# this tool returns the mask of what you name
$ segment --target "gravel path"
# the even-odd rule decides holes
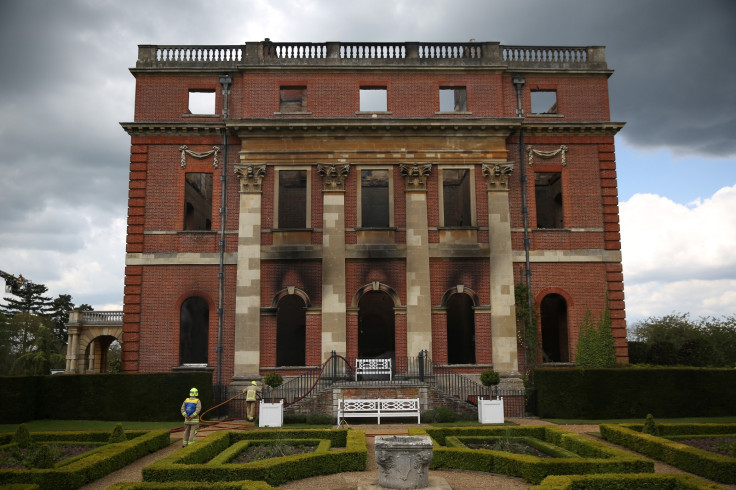
[[[352,425],[351,428],[365,430],[367,435],[368,458],[366,471],[360,472],[350,472],[304,479],[287,483],[279,487],[284,490],[350,490],[357,489],[378,478],[377,469],[374,454],[374,435],[407,435],[409,425],[400,424],[394,425],[367,425]],[[475,490],[479,488],[491,488],[503,490],[527,489],[532,487],[522,479],[489,473],[459,470],[430,470],[430,477],[442,477],[453,490]],[[115,483],[126,481],[142,481],[141,472],[142,468],[172,453],[181,448],[181,433],[172,433],[172,444],[96,481],[82,487],[82,490],[103,490]],[[598,425],[560,425],[561,428],[602,441],[596,434],[599,430]],[[655,473],[684,473],[683,471],[655,460]],[[556,425],[534,418],[508,419],[520,425]],[[725,489],[736,490],[736,485],[722,485]],[[206,437],[207,431],[200,431],[197,438]],[[628,450],[617,445],[619,449]]]

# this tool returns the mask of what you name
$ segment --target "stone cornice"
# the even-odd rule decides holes
[[[563,122],[557,121],[543,122],[537,121],[529,122],[528,120],[523,123],[523,129],[526,135],[538,136],[555,135],[586,136],[612,136],[618,133],[626,123],[620,122]]]
[[[205,123],[199,122],[120,122],[123,129],[131,136],[219,136],[223,134],[224,126],[222,122]]]
[[[287,137],[291,135],[332,134],[336,135],[351,134],[361,134],[361,136],[373,136],[397,135],[414,136],[435,135],[444,133],[457,135],[498,136],[506,137],[520,126],[520,120],[516,118],[398,118],[391,117],[318,118],[309,118],[295,119],[233,119],[225,121],[227,128],[235,132],[242,138],[264,136]]]

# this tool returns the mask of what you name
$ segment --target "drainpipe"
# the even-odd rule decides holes
[[[223,88],[223,159],[221,175],[221,203],[219,211],[220,217],[219,260],[218,280],[219,284],[217,317],[218,321],[217,340],[217,386],[222,387],[222,361],[223,347],[222,343],[223,333],[224,299],[224,265],[225,243],[226,217],[227,203],[228,135],[224,122],[229,118],[229,101],[230,87],[232,83],[232,78],[228,74],[221,76],[219,80]]]
[[[518,143],[519,161],[521,169],[520,174],[522,201],[523,230],[524,236],[523,241],[525,253],[525,282],[527,289],[527,297],[529,312],[533,311],[533,307],[531,295],[530,245],[528,219],[529,212],[527,202],[527,179],[525,167],[523,122],[524,115],[522,105],[522,90],[526,79],[522,76],[514,76],[512,81],[516,88],[517,104],[516,114],[522,123],[519,128],[519,138]]]

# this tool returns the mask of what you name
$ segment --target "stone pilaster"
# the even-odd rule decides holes
[[[493,369],[503,376],[508,377],[519,376],[518,367],[513,268],[508,191],[508,180],[513,168],[513,162],[499,162],[497,163],[483,164],[482,169],[487,185],[490,252],[490,289]]]
[[[420,351],[425,349],[432,353],[431,316],[431,303],[428,226],[426,180],[431,171],[431,163],[425,164],[400,164],[400,170],[405,179],[406,221],[406,288],[407,356],[416,356]]]
[[[344,183],[349,170],[349,164],[342,165],[318,165],[318,171],[323,179],[323,236],[322,259],[322,361],[327,360],[333,350],[342,355],[346,355],[346,298],[345,263],[346,254],[345,243],[345,206]]]
[[[260,359],[260,307],[261,297],[260,293],[261,253],[260,241],[261,237],[261,185],[266,169],[265,165],[260,166],[237,164],[234,170],[240,181],[239,231],[238,237],[235,315],[234,377],[259,377]]]

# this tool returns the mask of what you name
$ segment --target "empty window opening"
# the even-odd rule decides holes
[[[563,296],[553,293],[545,296],[540,305],[540,313],[542,336],[542,340],[543,358],[544,362],[569,362],[568,332],[567,315],[567,305]]]
[[[449,364],[475,364],[475,335],[474,314],[472,300],[467,294],[453,294],[448,301],[447,306],[447,351]]]
[[[211,230],[212,203],[213,177],[211,173],[187,173],[185,177],[185,207],[184,230]]]
[[[180,362],[182,365],[189,364],[207,364],[208,360],[209,310],[209,306],[206,300],[201,297],[195,296],[187,299],[182,303],[180,311]]]
[[[390,295],[382,291],[369,291],[362,296],[359,302],[358,333],[358,358],[394,358],[395,352],[395,330],[394,303]]]
[[[277,343],[276,362],[277,366],[305,366],[306,339],[306,308],[303,299],[296,295],[287,295],[279,300],[277,312]]]
[[[388,170],[361,170],[361,226],[365,228],[386,228],[390,226],[389,192],[389,175]]]
[[[283,229],[303,229],[307,227],[307,170],[279,170],[278,224],[278,228]]]
[[[470,173],[469,169],[442,169],[443,193],[444,227],[467,227],[472,225],[470,191],[471,193],[470,178]]]
[[[531,112],[535,114],[557,114],[557,94],[555,90],[549,91],[542,90],[536,91],[532,90],[531,93]]]
[[[360,87],[360,111],[373,112],[387,112],[387,91],[386,87]]]
[[[190,90],[189,92],[188,109],[190,114],[215,114],[215,90]]]
[[[306,112],[307,108],[306,87],[300,86],[282,86],[280,89],[280,104],[279,111],[283,113]]]
[[[466,91],[466,87],[440,87],[440,112],[467,112]]]
[[[557,172],[549,173],[535,173],[535,191],[537,222],[537,228],[564,228],[562,197],[561,173]]]

